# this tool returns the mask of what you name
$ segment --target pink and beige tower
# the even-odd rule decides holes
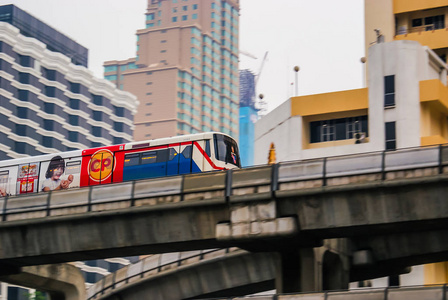
[[[148,0],[146,15],[146,28],[137,31],[137,48],[136,57],[121,61],[109,61],[104,63],[105,71],[105,78],[115,83],[118,88],[133,93],[141,101],[135,119],[134,140],[141,140],[206,131],[219,131],[238,137],[238,111],[239,107],[238,88],[238,54],[239,0]]]

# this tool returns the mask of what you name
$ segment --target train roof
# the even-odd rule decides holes
[[[206,139],[210,138],[215,134],[225,135],[230,137],[229,135],[219,132],[207,132],[203,133],[184,135],[164,138],[134,142],[123,144],[125,150],[135,148],[140,145],[149,146],[155,146],[159,145],[179,143],[196,140]],[[48,161],[52,158],[59,155],[63,158],[78,157],[82,156],[83,151],[95,149],[97,150],[102,149],[107,149],[112,146],[103,146],[105,147],[92,148],[70,151],[53,153],[35,156],[31,156],[20,158],[6,160],[0,161],[0,168],[13,165],[17,165],[27,163],[32,163],[44,161]]]

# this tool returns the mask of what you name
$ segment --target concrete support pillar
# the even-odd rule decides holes
[[[302,248],[292,252],[284,252],[279,254],[281,258],[278,264],[276,278],[276,285],[277,293],[309,292],[319,290],[319,283],[316,279],[316,262],[313,248]]]

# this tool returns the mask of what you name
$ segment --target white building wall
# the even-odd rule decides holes
[[[267,115],[260,119],[255,125],[255,164],[266,164],[270,142],[275,142],[277,162],[325,157],[379,151],[383,151],[385,147],[385,122],[396,122],[397,148],[420,147],[420,97],[419,82],[423,80],[437,79],[446,84],[446,66],[433,51],[426,47],[421,46],[418,42],[405,40],[376,44],[369,49],[368,91],[369,103],[368,113],[369,141],[365,143],[308,149],[302,149],[302,128],[303,124],[301,116],[291,116],[291,98]],[[385,91],[384,76],[395,75],[395,107],[384,108],[384,99]]]

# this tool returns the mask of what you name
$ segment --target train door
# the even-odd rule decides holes
[[[182,144],[180,148],[181,149],[181,153],[179,156],[179,174],[187,174],[191,173],[193,160],[192,159],[193,143],[190,143],[186,144]]]
[[[11,166],[13,167],[8,167],[0,169],[0,198],[5,196],[14,195],[18,192],[18,190],[16,186],[18,181],[17,180],[18,170],[17,166]]]
[[[142,174],[142,178],[149,178],[167,176],[167,165],[169,153],[168,155],[169,148],[164,148],[153,151],[142,152],[141,164],[142,164],[141,170]]]
[[[174,145],[176,146],[171,146],[168,148],[168,152],[167,171],[167,175],[170,176],[179,174],[179,160],[180,154],[179,156],[180,150],[180,145]]]

